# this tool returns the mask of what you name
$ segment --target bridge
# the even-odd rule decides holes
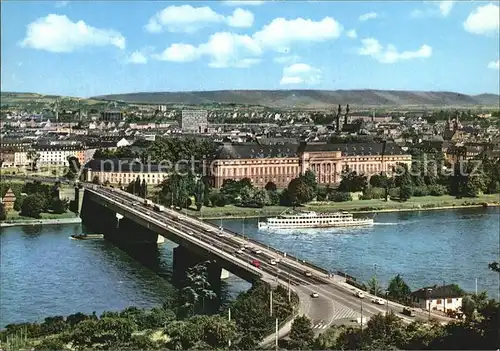
[[[373,296],[365,294],[364,300],[354,295],[356,289],[346,283],[345,279],[311,263],[236,233],[175,210],[166,208],[160,212],[145,204],[143,199],[118,189],[85,184],[82,206],[80,214],[84,223],[94,223],[109,228],[116,228],[116,240],[132,240],[150,243],[157,243],[159,239],[165,238],[179,245],[174,250],[173,267],[174,275],[182,276],[188,268],[200,262],[209,261],[208,274],[210,282],[215,286],[220,282],[221,273],[224,269],[250,282],[261,280],[272,285],[279,284],[296,293],[300,301],[298,313],[307,315],[311,320],[314,328],[318,332],[334,324],[348,323],[362,316],[367,319],[376,314],[392,311],[408,324],[416,319],[425,320],[432,318],[445,322],[451,319],[428,311],[416,310],[414,318],[402,314],[403,305],[386,300],[383,306],[371,302]],[[260,266],[256,267],[251,261],[260,261]]]

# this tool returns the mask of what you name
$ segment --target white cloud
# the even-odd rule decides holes
[[[232,1],[223,1],[223,4],[230,6],[257,6],[261,5],[265,3],[265,1],[260,1],[254,0],[256,1],[250,0],[246,0],[239,1],[236,0]]]
[[[254,34],[253,37],[261,46],[283,52],[287,52],[291,44],[295,42],[303,42],[307,43],[324,41],[330,39],[338,38],[343,29],[341,25],[331,17],[326,17],[319,21],[313,21],[309,19],[298,18],[291,20],[287,20],[283,18],[277,18]]]
[[[465,30],[471,33],[476,34],[492,34],[496,33],[498,34],[500,26],[500,7],[492,3],[486,5],[480,6],[470,13],[468,17],[463,24]]]
[[[357,33],[355,29],[350,29],[352,30],[347,31],[346,35],[348,35],[346,36],[353,39],[357,38]]]
[[[366,13],[362,15],[359,16],[359,20],[362,21],[366,21],[372,19],[374,19],[378,17],[378,14],[374,12],[369,12],[371,13]]]
[[[137,64],[145,64],[149,61],[148,60],[147,56],[143,53],[139,51],[134,51],[127,60],[128,63]]]
[[[58,1],[53,5],[58,8],[66,7],[69,3],[71,1]]]
[[[446,0],[444,1],[432,2],[438,6],[440,11],[441,15],[445,17],[449,15],[455,3],[455,1],[450,0]]]
[[[500,60],[496,60],[498,61],[493,61],[489,62],[487,67],[490,69],[500,70]]]
[[[197,60],[200,56],[200,52],[199,52],[198,48],[189,44],[177,43],[171,45],[167,48],[159,55],[153,55],[153,58],[159,60],[177,62],[189,62]]]
[[[152,56],[156,59],[177,62],[187,62],[194,61],[202,57],[207,57],[209,60],[209,66],[216,68],[236,67],[240,68],[244,67],[248,67],[259,63],[262,50],[250,36],[237,34],[226,32],[219,32],[211,35],[208,41],[198,46],[194,46],[189,44],[172,44],[160,54]]]
[[[177,6],[173,5],[167,7],[160,11],[150,18],[148,23],[145,27],[147,31],[154,33],[160,32],[165,29],[171,32],[179,32],[192,33],[211,24],[223,22],[225,17],[217,13],[207,6],[201,7],[194,7],[190,5],[185,5]]]
[[[146,47],[140,50],[137,50],[130,54],[130,56],[126,59],[126,63],[135,64],[145,64],[149,61],[149,57],[152,52],[154,49],[154,47]]]
[[[148,22],[145,26],[146,30],[152,33],[158,33],[165,30],[169,32],[178,33],[193,33],[211,25],[225,23],[232,27],[246,28],[251,27],[254,21],[254,16],[252,12],[239,8],[234,10],[233,14],[227,17],[214,11],[209,6],[199,7],[194,7],[190,5],[183,5],[179,6],[171,5],[160,11],[150,18]]]
[[[415,9],[411,12],[410,16],[414,18],[435,17],[435,16],[446,17],[450,14],[452,9],[454,6],[456,1],[450,0],[446,0],[442,1],[424,1],[425,7],[422,9]]]
[[[296,55],[285,55],[283,56],[278,56],[273,59],[273,60],[275,63],[284,64],[289,64],[298,62],[301,59],[300,56]]]
[[[385,48],[379,43],[377,39],[371,38],[362,39],[363,46],[357,50],[359,55],[369,56],[378,61],[382,63],[395,63],[399,61],[408,60],[419,58],[429,58],[432,54],[432,49],[430,46],[423,44],[418,50],[412,51],[407,51],[399,52],[394,45],[390,44]]]
[[[313,85],[317,84],[321,81],[322,75],[321,70],[304,63],[296,63],[289,66],[283,68],[283,75],[280,82],[281,85],[298,84],[302,84]]]
[[[232,15],[227,17],[227,21],[229,26],[233,27],[246,28],[251,27],[254,21],[254,16],[252,12],[239,8],[237,8],[233,13]]]
[[[72,22],[67,16],[63,15],[50,14],[47,16],[36,20],[27,26],[26,36],[20,44],[20,46],[60,53],[68,53],[87,46],[114,46],[124,50],[126,40],[120,33],[113,30],[105,29],[100,29],[87,25],[84,21]]]

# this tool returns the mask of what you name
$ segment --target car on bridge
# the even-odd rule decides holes
[[[385,301],[383,299],[375,297],[376,298],[374,298],[370,301],[375,304],[382,305],[386,304],[385,303]]]
[[[261,266],[261,264],[259,260],[253,260],[252,259],[251,264],[257,268],[260,268]]]
[[[252,252],[255,254],[261,254],[262,252],[262,250],[255,248],[251,250],[253,251]]]
[[[314,293],[311,293],[311,297],[314,298],[318,298],[319,296],[320,295],[316,292],[312,292]]]
[[[305,273],[304,271],[304,275],[308,277],[312,277],[312,273],[310,271],[306,271]]]

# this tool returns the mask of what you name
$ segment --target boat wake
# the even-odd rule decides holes
[[[388,223],[378,222],[374,222],[374,225],[397,225],[401,223],[394,223],[386,222]]]

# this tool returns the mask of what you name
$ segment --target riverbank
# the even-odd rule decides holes
[[[24,226],[31,225],[43,225],[66,224],[78,224],[82,223],[81,218],[71,213],[64,214],[69,216],[62,216],[58,218],[48,218],[32,219],[25,217],[19,217],[8,219],[4,221],[0,222],[0,228],[3,227]]]
[[[489,194],[487,195],[481,195],[476,198],[466,198],[458,199],[452,196],[447,195],[436,197],[432,196],[414,197],[407,202],[376,200],[358,200],[346,202],[315,202],[304,205],[300,209],[321,212],[327,212],[346,211],[354,213],[393,212],[440,210],[462,208],[468,208],[500,205],[500,194]],[[239,207],[233,205],[229,205],[224,207],[203,207],[201,211],[188,210],[189,214],[205,219],[247,218],[253,218],[275,216],[290,208],[283,206],[267,206],[260,209]]]

